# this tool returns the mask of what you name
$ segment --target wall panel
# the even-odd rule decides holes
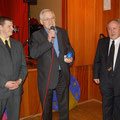
[[[77,66],[71,67],[71,74],[77,79],[80,86],[81,92],[80,97],[80,101],[78,102],[81,102],[92,99],[96,99],[101,101],[101,95],[99,87],[99,85],[96,85],[93,81],[93,73],[92,69],[93,71],[93,66],[91,65],[87,66],[86,64],[86,66],[82,66],[76,67]]]
[[[94,56],[96,48],[97,47],[95,47],[97,43],[96,41],[96,37],[97,39],[99,38],[95,36],[98,36],[102,31],[101,32],[102,22],[102,12],[101,7],[102,9],[102,4],[101,0],[82,0],[78,0],[72,1],[74,0],[68,0],[67,3],[67,12],[68,10],[67,17],[67,28],[69,35],[71,43],[74,49],[75,49],[76,57],[74,65],[76,66],[85,65],[93,64]],[[97,27],[101,26],[100,27],[100,28]]]
[[[99,86],[94,83],[93,84],[92,71],[92,67],[96,50],[99,37],[100,33],[102,33],[106,35],[107,36],[106,26],[107,22],[111,19],[118,19],[119,17],[119,0],[111,0],[111,10],[104,11],[103,8],[103,0],[74,0],[76,1],[71,0],[67,0],[67,25],[67,29],[69,34],[70,40],[71,43],[75,51],[76,55],[75,62],[72,69],[74,75],[77,77],[81,87],[81,96],[82,96],[81,100],[83,100],[95,98],[99,100],[101,100],[102,99],[101,94],[99,88]],[[86,92],[85,90],[86,87]],[[84,94],[84,98],[83,96]]]
[[[75,64],[73,65],[77,66],[93,64],[94,57],[98,40],[99,38],[100,33],[105,33],[103,34],[107,35],[106,26],[107,22],[111,19],[119,18],[119,0],[111,0],[111,10],[105,11],[103,9],[103,0],[74,0],[76,1],[71,0],[67,0],[67,28],[69,35],[71,44],[75,50],[76,56]]]
[[[103,11],[103,33],[107,36],[106,26],[108,21],[112,19],[118,19],[119,17],[119,0],[111,0],[111,10],[109,10]]]

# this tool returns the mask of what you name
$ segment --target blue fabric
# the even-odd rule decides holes
[[[57,29],[55,27],[55,33],[54,44],[54,48],[57,55],[58,58],[59,56],[59,52],[60,54],[59,49],[57,36]],[[45,29],[47,33],[48,35],[49,33],[50,32],[46,29]]]
[[[60,53],[58,43],[57,33],[57,29],[55,27],[55,33],[54,44],[54,48],[57,55],[58,58]],[[45,29],[47,33],[48,35],[49,33],[50,32],[46,29]],[[59,65],[59,70],[61,70],[61,67]]]

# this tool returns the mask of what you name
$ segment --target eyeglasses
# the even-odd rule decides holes
[[[47,18],[42,20],[46,22],[51,20],[55,20],[55,17],[51,17],[53,18]]]

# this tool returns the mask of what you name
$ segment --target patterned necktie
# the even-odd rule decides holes
[[[11,50],[8,44],[8,42],[9,41],[5,40],[5,45],[7,49],[10,54],[11,57]]]
[[[115,49],[114,40],[112,41],[112,45],[111,45],[109,54],[108,59],[108,63],[107,61],[108,65],[108,71],[114,70],[113,69],[113,65],[114,57],[114,53]]]

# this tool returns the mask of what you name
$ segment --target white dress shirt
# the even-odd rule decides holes
[[[118,38],[114,40],[115,49],[114,54],[113,69],[114,70],[117,57],[119,47],[120,43],[120,37],[118,37]],[[110,41],[109,45],[108,56],[109,54],[111,45],[113,40],[111,38]]]

